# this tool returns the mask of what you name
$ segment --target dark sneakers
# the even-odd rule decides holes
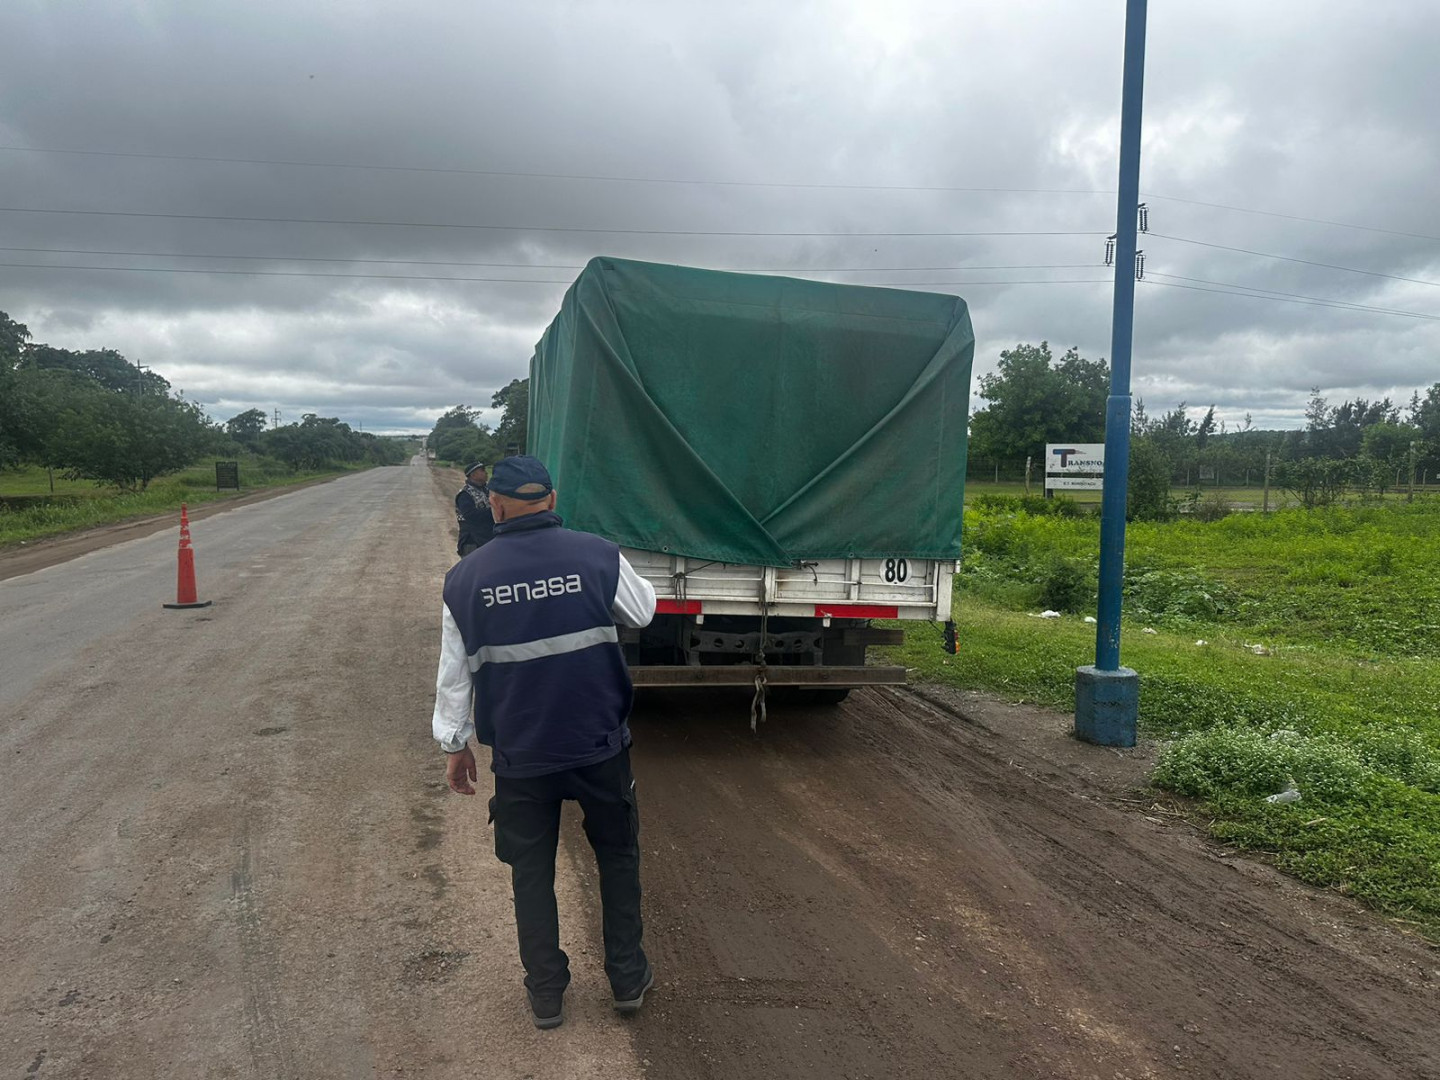
[[[527,995],[535,1027],[543,1030],[559,1027],[563,1022],[563,994],[552,997],[536,997],[527,990]]]
[[[654,983],[654,976],[653,969],[647,966],[644,978],[636,991],[623,996],[617,992],[614,999],[614,1007],[617,1012],[624,1014],[632,1014],[638,1012],[643,1005],[645,996]]]
[[[555,1028],[563,1025],[563,994],[552,996],[538,997],[527,990],[526,993],[535,1027],[542,1030]],[[652,968],[647,967],[643,980],[635,991],[623,995],[617,992],[613,1004],[617,1012],[628,1015],[638,1012],[643,1005],[646,994],[653,986],[655,980]]]

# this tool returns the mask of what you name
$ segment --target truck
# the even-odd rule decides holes
[[[550,468],[568,526],[610,538],[657,591],[657,615],[649,627],[621,635],[635,686],[753,686],[760,709],[771,687],[815,703],[839,703],[853,687],[905,683],[903,667],[865,664],[867,647],[902,642],[903,628],[873,626],[875,619],[943,624],[953,652],[952,580],[959,566],[973,335],[966,302],[956,296],[604,258],[591,259],[569,289],[531,358],[528,445]]]

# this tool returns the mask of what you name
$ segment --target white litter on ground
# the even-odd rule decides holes
[[[1288,781],[1287,786],[1283,791],[1266,797],[1265,802],[1273,804],[1288,804],[1300,801],[1301,795],[1293,780]]]

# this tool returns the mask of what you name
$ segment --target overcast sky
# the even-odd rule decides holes
[[[1123,0],[950,2],[576,3],[421,0],[314,4],[260,0],[5,0],[0,22],[0,249],[0,305],[39,340],[72,348],[113,347],[162,374],[220,421],[255,405],[291,421],[312,410],[378,431],[425,430],[454,403],[487,405],[494,389],[525,373],[532,348],[581,264],[597,254],[934,289],[967,299],[977,335],[976,375],[1018,341],[1109,356],[1111,291],[1103,238],[1115,228]],[[1138,288],[1133,387],[1153,416],[1181,401],[1260,426],[1298,426],[1311,385],[1332,397],[1408,397],[1440,376],[1440,6],[1431,1],[1153,0],[1150,14],[1141,187],[1150,207],[1145,284]],[[110,215],[118,213],[392,223],[333,224]],[[1408,315],[1293,302],[1302,296]],[[1229,247],[1353,269],[1336,269],[1224,250]],[[1216,295],[1239,286],[1293,297]],[[55,267],[184,268],[185,273]]]

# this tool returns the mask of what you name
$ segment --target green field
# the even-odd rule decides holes
[[[54,498],[50,490],[50,478],[45,469],[32,466],[0,471],[0,548],[68,532],[176,510],[184,503],[193,505],[236,496],[235,491],[216,492],[213,461],[153,481],[144,492],[119,493],[112,487],[54,477]],[[354,470],[336,468],[312,472],[294,472],[268,458],[240,458],[241,495],[256,490],[302,482]]]
[[[1132,524],[1128,530],[1123,662],[1141,673],[1141,733],[1164,743],[1153,783],[1195,800],[1217,838],[1261,853],[1304,880],[1355,895],[1391,916],[1440,936],[1440,499],[1424,498],[1415,503],[1231,516],[1210,523]],[[999,693],[1068,711],[1073,708],[1074,668],[1093,661],[1095,629],[1082,616],[1093,611],[1098,524],[1094,518],[1027,513],[991,496],[966,511],[965,566],[955,585],[960,651],[953,659],[939,651],[939,632],[914,635],[898,656],[920,678]],[[1302,798],[1289,806],[1265,802],[1293,780]],[[1060,619],[1034,617],[1046,608],[1062,611]]]

